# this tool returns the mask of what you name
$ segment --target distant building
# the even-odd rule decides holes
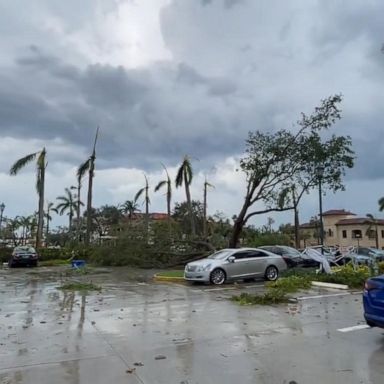
[[[353,246],[376,247],[376,234],[379,248],[384,249],[384,220],[378,219],[373,221],[367,217],[358,217],[352,212],[341,209],[336,209],[327,211],[323,213],[324,238],[324,244],[328,246]],[[311,222],[302,224],[300,227],[301,247],[313,245],[318,245],[320,242],[320,229],[318,220],[312,220]]]

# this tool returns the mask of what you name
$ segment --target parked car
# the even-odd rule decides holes
[[[260,248],[281,256],[287,264],[288,268],[297,267],[314,267],[319,268],[319,262],[314,260],[308,256],[304,254],[292,247],[279,245],[273,246],[261,246]]]
[[[24,246],[19,246],[15,247],[12,253],[11,257],[8,262],[9,267],[14,267],[23,265],[24,266],[29,266],[36,267],[38,263],[38,255],[36,251],[33,247],[26,245]]]
[[[266,250],[255,248],[241,248],[237,249],[224,249],[217,252],[204,259],[188,263],[185,267],[184,278],[189,281],[206,282],[218,285],[222,284],[228,281],[249,279],[250,278],[263,277],[268,280],[273,281],[277,279],[280,271],[287,269],[286,263],[281,257]]]
[[[369,326],[375,326],[379,327],[384,328],[384,275],[374,277],[367,280],[365,284],[363,294],[364,316],[366,321]]]
[[[367,256],[372,258],[376,261],[379,262],[384,261],[384,253],[383,251],[376,248],[368,247],[357,247],[355,250],[356,254],[361,255]]]

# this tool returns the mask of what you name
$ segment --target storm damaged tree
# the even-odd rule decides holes
[[[156,192],[157,192],[164,187],[166,187],[166,194],[167,209],[168,221],[169,231],[171,228],[171,210],[172,190],[172,182],[166,167],[165,167],[163,163],[162,165],[166,173],[166,179],[160,181],[156,186],[154,190]]]
[[[148,179],[146,175],[144,175],[145,181],[145,186],[140,189],[136,194],[134,198],[134,201],[136,204],[140,197],[144,194],[145,214],[145,226],[148,237],[149,225],[149,207],[150,203],[149,192],[149,186]]]
[[[332,135],[330,138],[323,140],[318,132],[312,132],[307,138],[306,136],[300,146],[299,160],[302,165],[293,176],[291,184],[286,186],[285,203],[293,207],[294,214],[295,244],[298,249],[300,247],[299,224],[299,212],[298,207],[301,200],[305,193],[309,193],[313,189],[318,187],[319,183],[319,177],[321,177],[322,188],[323,194],[327,190],[331,191],[335,193],[340,190],[345,190],[343,179],[348,168],[352,168],[354,164],[354,153],[352,149],[352,142],[350,136],[340,136]]]
[[[93,150],[90,157],[83,163],[79,167],[77,171],[77,177],[80,182],[82,178],[88,171],[88,184],[87,205],[87,209],[86,207],[87,212],[92,212],[93,183],[96,155],[96,147],[98,136],[99,130],[98,126],[96,133],[94,143]],[[85,244],[89,246],[92,229],[92,215],[86,215],[86,227]]]
[[[176,188],[180,187],[184,184],[187,205],[188,207],[190,223],[190,229],[192,237],[196,237],[196,226],[194,217],[193,213],[192,200],[190,190],[190,186],[192,182],[193,176],[193,172],[192,167],[189,156],[184,156],[184,159],[177,172],[176,178],[175,180]]]
[[[334,95],[322,101],[311,115],[302,114],[295,130],[289,131],[282,129],[274,133],[250,132],[246,144],[246,155],[240,162],[240,167],[246,177],[246,192],[243,205],[235,220],[230,243],[230,247],[237,247],[243,229],[250,218],[260,214],[292,210],[296,205],[296,210],[303,194],[308,191],[316,185],[316,168],[323,165],[329,175],[329,185],[338,188],[342,188],[341,177],[344,173],[345,167],[353,167],[353,153],[350,147],[352,142],[349,137],[338,137],[334,136],[326,142],[321,142],[321,137],[340,117],[340,111],[338,105],[342,100],[341,95]],[[266,208],[261,209],[251,209],[255,206],[259,207],[262,202]]]
[[[43,234],[44,212],[44,200],[45,178],[45,172],[47,164],[46,161],[46,150],[44,147],[42,150],[28,155],[16,161],[12,166],[10,170],[10,175],[17,175],[19,171],[32,161],[36,160],[36,188],[38,195],[38,220],[36,236],[36,248],[40,248],[42,244]]]

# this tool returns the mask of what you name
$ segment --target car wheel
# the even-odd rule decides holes
[[[8,263],[9,268],[12,268],[16,266],[16,264],[12,261],[14,260],[9,260]]]
[[[30,264],[31,267],[37,267],[38,266],[38,262],[35,260],[36,261],[32,261]]]
[[[277,280],[278,276],[278,269],[274,266],[268,266],[265,272],[265,279],[269,281],[273,281]]]
[[[210,279],[211,283],[215,285],[219,285],[224,284],[225,280],[226,280],[226,276],[225,272],[221,269],[216,269],[212,271],[210,275]]]

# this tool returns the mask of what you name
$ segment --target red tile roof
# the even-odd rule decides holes
[[[371,220],[368,218],[363,218],[358,218],[342,219],[337,222],[336,225],[356,225],[373,224]],[[384,220],[378,219],[377,222],[378,225],[384,225]]]
[[[350,215],[354,215],[355,217],[355,214],[349,211],[347,211],[343,209],[333,209],[335,210],[330,210],[323,212],[323,216],[333,216]]]

